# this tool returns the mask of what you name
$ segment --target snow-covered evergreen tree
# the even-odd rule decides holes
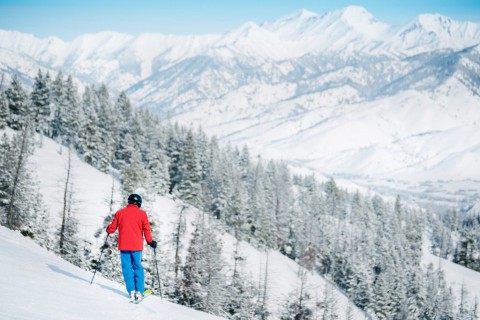
[[[332,285],[328,284],[326,284],[322,301],[321,302],[318,307],[319,307],[320,319],[325,320],[334,320],[338,319],[337,308],[337,302],[335,297],[333,291]]]
[[[201,207],[201,178],[200,165],[195,142],[193,132],[189,131],[186,138],[185,147],[181,154],[181,164],[182,178],[179,184],[178,191],[182,199],[191,204],[197,207]]]
[[[203,217],[199,217],[197,221],[195,231],[189,247],[183,271],[183,276],[181,280],[180,294],[179,303],[199,310],[218,315],[222,315],[226,312],[223,309],[225,305],[226,293],[226,279],[224,275],[225,262],[221,256],[221,248],[211,226],[207,225]]]
[[[167,157],[166,156],[161,148],[159,148],[152,151],[149,156],[147,167],[146,169],[148,170],[150,174],[149,189],[153,191],[156,195],[164,195],[168,192],[169,180],[168,166],[169,166]]]
[[[100,147],[100,140],[98,126],[98,120],[95,108],[95,101],[96,97],[93,93],[90,87],[86,87],[82,98],[83,112],[85,116],[85,120],[83,124],[82,133],[82,139],[81,139],[78,147],[79,151],[83,156],[85,160],[88,164],[96,166],[99,162],[97,149]]]
[[[51,86],[51,105],[53,109],[53,118],[51,122],[51,126],[50,130],[52,138],[63,143],[62,138],[68,130],[67,127],[68,116],[67,115],[67,108],[66,91],[63,78],[63,75],[60,71],[57,75]]]
[[[65,130],[65,136],[63,140],[67,145],[73,145],[76,149],[81,144],[81,140],[83,137],[83,132],[80,130],[83,128],[85,120],[83,109],[81,106],[80,99],[78,95],[78,91],[75,85],[74,85],[72,77],[68,76],[65,84],[66,114],[65,114],[67,122],[67,130]]]
[[[145,188],[148,184],[149,179],[148,172],[141,161],[139,152],[133,152],[132,159],[130,165],[124,167],[122,171],[123,180],[122,181],[123,185],[122,186],[125,194],[131,194],[135,192],[139,188]]]
[[[299,284],[297,289],[288,296],[285,303],[285,307],[280,318],[282,320],[288,320],[292,319],[305,320],[315,319],[315,317],[313,309],[309,300],[311,299],[307,289],[307,271],[300,267],[299,268]]]
[[[3,88],[0,88],[0,130],[5,128],[9,119],[9,108],[8,103],[5,92],[4,92]]]
[[[30,113],[28,96],[19,79],[15,74],[12,79],[10,84],[5,91],[7,102],[9,109],[8,113],[9,117],[7,122],[9,127],[15,130],[20,130],[24,128],[29,120],[29,115]]]
[[[31,93],[31,108],[32,114],[35,124],[35,131],[45,135],[49,135],[49,123],[51,114],[50,101],[50,84],[47,79],[43,75],[40,69],[36,77],[35,77],[33,89]]]
[[[102,85],[96,92],[96,99],[92,100],[95,102],[95,109],[97,116],[98,142],[94,157],[96,161],[95,166],[100,170],[104,172],[109,172],[113,159],[117,136],[118,124],[115,113],[113,111],[113,107],[110,98],[109,92],[106,86]]]
[[[33,153],[34,144],[33,141],[33,133],[29,118],[21,121],[24,125],[21,131],[17,132],[12,142],[5,143],[11,145],[5,147],[9,153],[4,156],[4,161],[3,166],[7,198],[5,205],[5,210],[6,224],[9,228],[21,230],[28,218],[29,207],[33,191],[30,184],[31,174],[27,165],[29,156]]]

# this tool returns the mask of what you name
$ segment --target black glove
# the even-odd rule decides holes
[[[147,244],[152,247],[154,250],[157,246],[157,242],[154,240],[153,240],[149,243]]]
[[[110,247],[110,246],[106,241],[101,248],[101,250],[103,250]]]

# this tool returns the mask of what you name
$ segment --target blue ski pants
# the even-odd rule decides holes
[[[144,285],[144,269],[141,263],[142,251],[120,251],[122,270],[123,275],[126,286],[127,292],[130,294],[131,291],[135,291],[139,292],[143,295],[145,290]]]

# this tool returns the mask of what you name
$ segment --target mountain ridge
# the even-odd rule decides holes
[[[261,24],[249,22],[222,35],[183,36],[152,34],[133,36],[108,32],[81,36],[68,43],[53,37],[41,39],[15,32],[0,31],[0,70],[7,74],[17,73],[24,79],[33,78],[40,69],[69,74],[86,83],[106,83],[118,92],[125,90],[136,104],[156,111],[168,119],[202,127],[208,133],[237,144],[247,144],[257,152],[303,164],[328,175],[364,176],[399,179],[406,171],[414,177],[421,176],[428,181],[466,179],[480,180],[480,173],[468,167],[462,174],[452,159],[467,159],[471,150],[477,150],[469,138],[477,136],[480,113],[476,107],[480,102],[480,23],[460,22],[439,14],[424,14],[403,25],[391,26],[379,21],[363,7],[350,7],[321,15],[307,10],[299,10],[274,21]],[[448,144],[417,135],[436,131]],[[457,154],[457,144],[450,139],[448,133],[454,135],[464,153]],[[356,137],[351,134],[352,127],[362,131]],[[346,141],[345,136],[359,142],[358,146]],[[467,198],[480,198],[478,193],[470,192]],[[475,156],[466,162],[470,165],[476,165]],[[372,114],[370,110],[381,110],[381,116]]]

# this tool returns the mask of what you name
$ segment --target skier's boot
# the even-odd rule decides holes
[[[130,302],[134,303],[136,299],[135,292],[136,291],[131,291],[130,294]]]
[[[143,295],[139,292],[137,292],[136,295],[136,303],[140,303],[143,299]]]

